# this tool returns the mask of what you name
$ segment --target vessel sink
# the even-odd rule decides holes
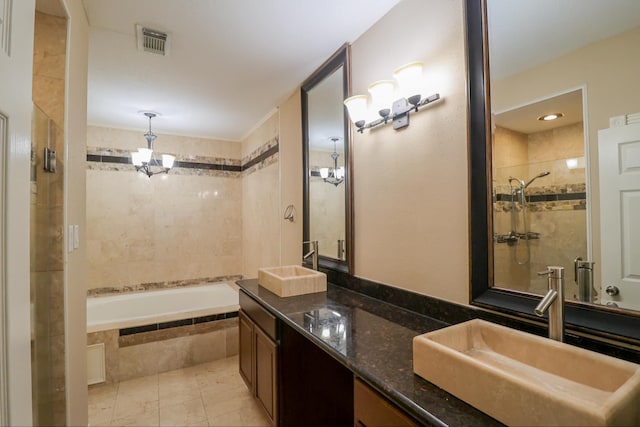
[[[258,269],[258,284],[281,297],[287,297],[326,291],[327,287],[327,283],[326,274],[297,265],[263,268]]]
[[[640,426],[640,365],[481,320],[476,319],[417,336],[413,340],[413,352],[414,372],[420,376],[507,425],[520,426],[597,426],[619,425]]]

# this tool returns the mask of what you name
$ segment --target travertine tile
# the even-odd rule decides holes
[[[164,406],[160,405],[160,426],[208,426],[208,423],[202,399],[198,396],[197,398]]]
[[[186,368],[109,385],[91,386],[89,392],[89,415],[92,426],[104,425],[189,426],[267,426],[268,422],[261,409],[240,378],[238,371],[238,357],[236,356]]]

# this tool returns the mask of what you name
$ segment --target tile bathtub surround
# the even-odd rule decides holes
[[[87,334],[87,344],[104,342],[107,384],[159,373],[234,356],[238,353],[238,321],[236,317],[230,317],[225,319],[165,329],[120,336],[118,329]]]
[[[247,155],[242,156],[242,144],[235,142],[209,140],[160,134],[154,147],[158,152],[176,154],[178,162],[170,174],[149,178],[138,173],[129,162],[130,151],[137,148],[143,139],[140,132],[90,126],[88,132],[87,190],[87,271],[88,295],[96,295],[170,287],[176,282],[187,281],[191,278],[222,277],[237,278],[242,271],[243,199],[243,181],[278,162],[278,139],[277,132],[264,139]],[[273,199],[273,187],[269,187],[269,199]]]
[[[268,426],[268,422],[239,376],[237,357],[230,357],[199,365],[112,384],[89,387],[89,422],[91,426],[130,425],[163,426]]]

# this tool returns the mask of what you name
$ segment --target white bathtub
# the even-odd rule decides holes
[[[106,330],[132,327],[231,312],[239,310],[238,291],[227,283],[216,283],[214,284],[189,287],[173,288],[135,293],[128,293],[111,296],[87,298],[87,333]]]

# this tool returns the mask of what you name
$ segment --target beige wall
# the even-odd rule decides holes
[[[241,271],[242,191],[240,173],[219,172],[196,174],[184,169],[148,178],[129,165],[119,168],[109,164],[92,164],[87,172],[87,256],[88,262],[87,289],[135,287],[142,284],[220,278],[239,275]],[[239,162],[241,144],[228,142],[159,134],[154,148],[160,152],[179,154],[181,158],[216,158]],[[144,144],[143,131],[132,131],[90,126],[87,133],[87,143],[91,151],[98,147],[117,147],[128,151]]]
[[[257,268],[280,265],[281,260],[280,251],[280,179],[278,154],[265,161],[243,172],[242,185],[242,276],[248,278],[257,278]],[[279,114],[276,112],[265,121],[242,142],[243,159],[254,157],[256,152],[263,151],[274,139],[279,139]]]
[[[429,93],[439,92],[444,101],[411,116],[411,126],[397,132],[388,126],[353,135],[355,219],[355,274],[361,277],[460,303],[468,303],[469,283],[468,199],[466,86],[463,1],[459,0],[404,0],[355,42],[352,47],[352,71],[353,93],[366,93],[367,85],[374,81],[389,78],[396,67],[415,60],[425,61]],[[400,28],[402,37],[397,37]]]
[[[585,86],[587,104],[584,107],[587,120],[589,150],[588,155],[590,182],[593,260],[597,262],[600,258],[600,243],[598,179],[598,141],[597,130],[609,128],[609,117],[632,113],[637,113],[639,109],[637,101],[640,97],[640,86],[637,81],[640,70],[640,56],[632,53],[637,51],[640,41],[640,27],[590,45],[535,68],[496,82],[492,82],[492,111],[503,111],[579,87]],[[597,268],[596,276],[600,275]]]
[[[302,253],[301,243],[303,239],[303,216],[302,145],[301,105],[300,91],[296,90],[281,106],[279,111],[280,125],[279,161],[280,167],[280,199],[279,220],[281,224],[281,243],[280,247],[281,255],[281,265],[287,265],[300,264]],[[294,206],[294,218],[292,222],[283,220],[285,209],[290,205]]]
[[[65,227],[71,224],[79,225],[80,233],[80,246],[73,253],[66,253],[65,266],[65,289],[66,361],[67,425],[88,425],[87,404],[86,341],[86,248],[85,244],[86,226],[85,218],[86,204],[85,174],[86,160],[86,123],[87,75],[89,30],[83,5],[81,0],[62,0],[68,16],[66,79],[67,85],[65,108],[66,163],[65,186]]]

